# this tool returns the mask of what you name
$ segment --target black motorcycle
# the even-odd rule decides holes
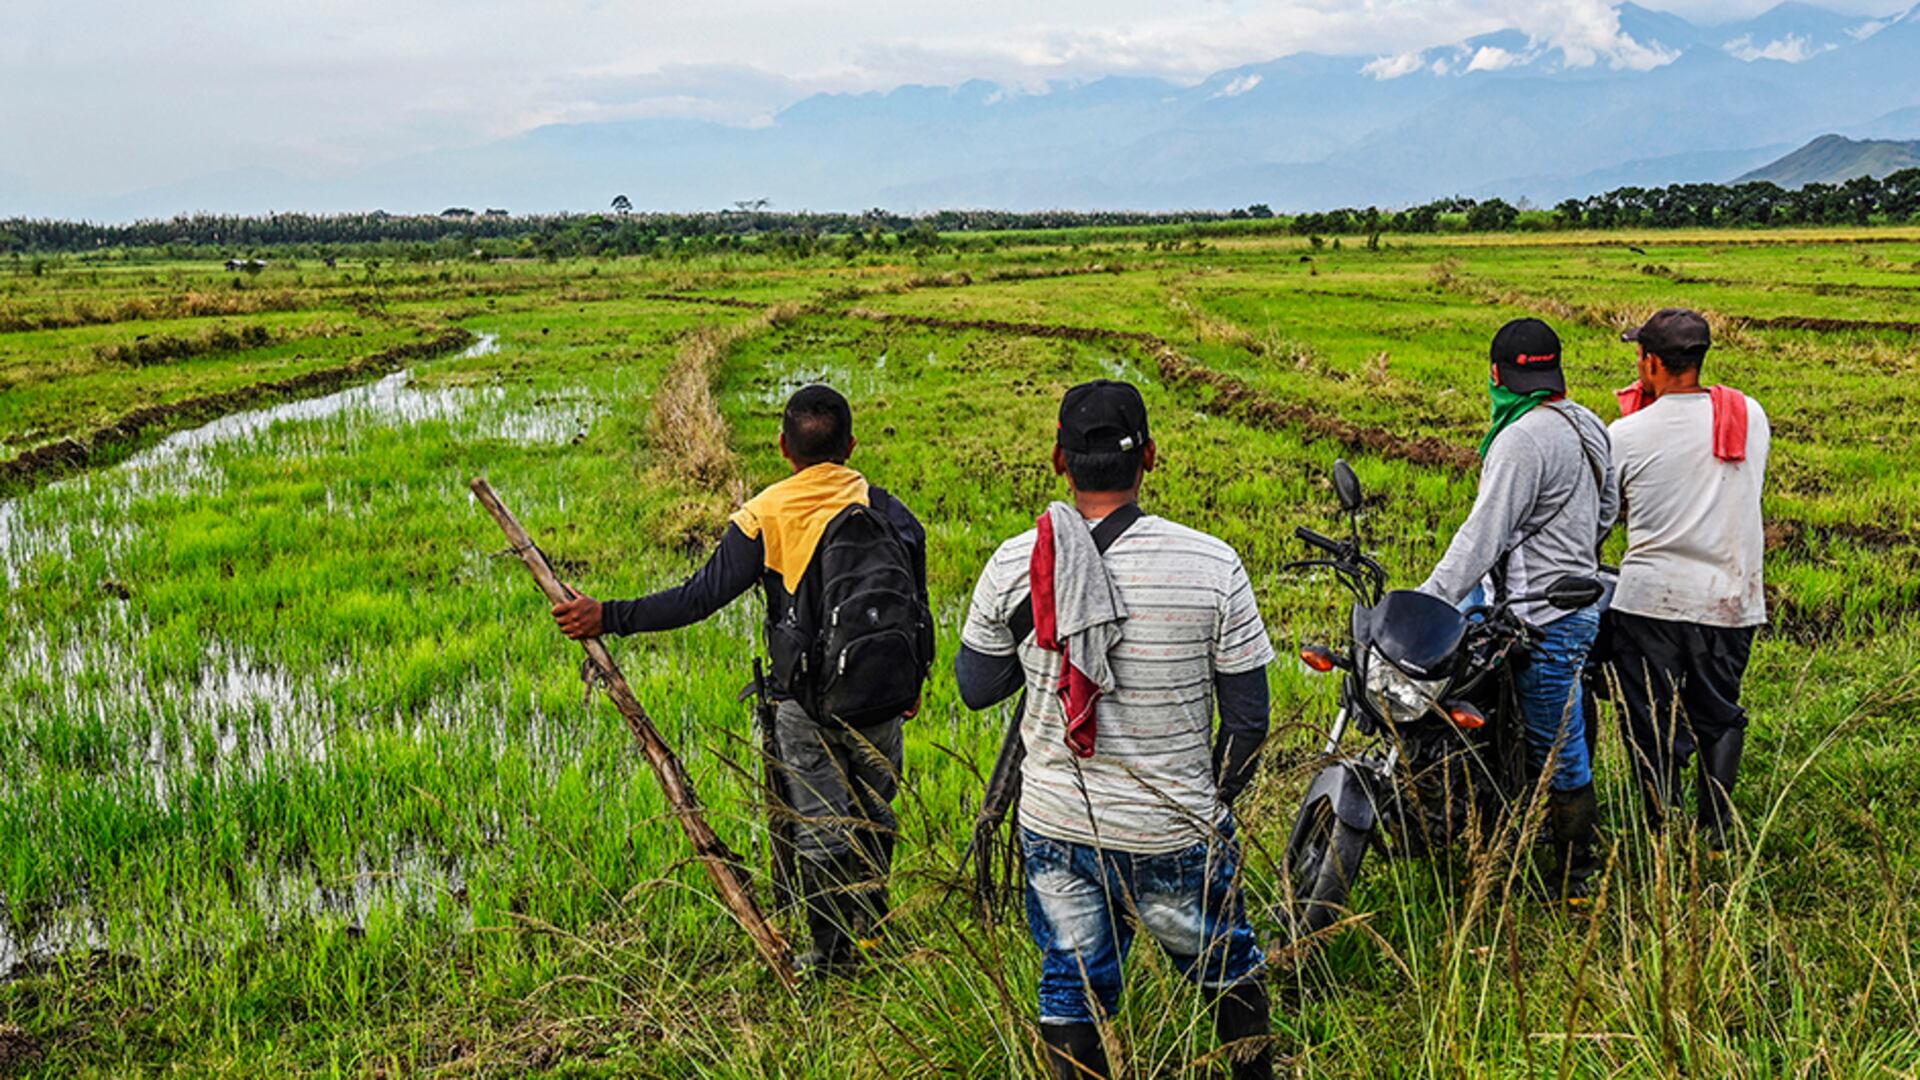
[[[1537,642],[1539,631],[1511,612],[1517,603],[1543,601],[1563,610],[1582,609],[1598,600],[1603,587],[1594,578],[1566,577],[1545,591],[1463,611],[1434,597],[1411,590],[1386,590],[1387,572],[1362,549],[1357,514],[1363,500],[1359,481],[1345,461],[1337,461],[1333,487],[1354,528],[1352,540],[1334,540],[1302,525],[1295,534],[1325,554],[1290,564],[1287,569],[1326,569],[1355,596],[1348,653],[1313,644],[1301,649],[1301,659],[1316,672],[1342,672],[1339,710],[1322,753],[1329,759],[1308,788],[1285,851],[1283,872],[1292,889],[1292,927],[1296,941],[1325,928],[1340,918],[1368,847],[1379,845],[1387,855],[1418,857],[1472,835],[1491,838],[1530,786],[1525,730],[1510,677],[1511,659]],[[1339,757],[1341,741],[1354,729],[1373,741],[1358,755]]]

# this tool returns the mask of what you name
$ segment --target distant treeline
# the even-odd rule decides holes
[[[1582,199],[1566,199],[1550,211],[1525,211],[1502,200],[1445,199],[1400,211],[1350,208],[1296,215],[1286,220],[1291,231],[1305,235],[1356,233],[1429,233],[1443,231],[1493,232],[1517,229],[1588,229],[1902,224],[1920,220],[1920,169],[1907,169],[1878,180],[1866,176],[1837,185],[1813,183],[1792,191],[1766,181],[1737,184],[1683,184],[1654,188],[1625,187]]]
[[[736,251],[797,256],[987,246],[1018,241],[1017,233],[1078,232],[1098,241],[1121,239],[1124,230],[1161,229],[1161,238],[1239,231],[1282,231],[1305,236],[1570,229],[1864,225],[1920,221],[1920,169],[1907,169],[1878,180],[1866,178],[1789,190],[1768,182],[1627,187],[1537,210],[1495,199],[1448,198],[1404,209],[1348,208],[1277,217],[1265,204],[1234,210],[1178,213],[949,211],[907,216],[876,209],[859,214],[778,212],[762,209],[676,214],[627,212],[515,216],[504,210],[451,208],[437,215],[349,214],[197,215],[119,225],[32,219],[0,219],[0,255],[138,250],[180,257],[202,257],[213,253],[324,256],[349,253],[427,258],[565,257],[587,255],[695,255]]]
[[[476,245],[499,255],[498,241],[524,242],[540,254],[640,254],[692,240],[755,241],[781,237],[933,237],[941,233],[1163,226],[1274,216],[1265,206],[1241,210],[1156,213],[1114,211],[951,211],[909,216],[876,209],[857,214],[753,210],[688,213],[621,212],[586,214],[514,215],[501,209],[474,210],[457,207],[433,215],[399,215],[378,211],[348,214],[280,213],[256,216],[202,214],[116,225],[44,219],[0,219],[0,252],[82,252],[110,248],[178,251],[182,253],[282,251],[299,248],[316,255],[331,247],[359,249],[377,245]]]

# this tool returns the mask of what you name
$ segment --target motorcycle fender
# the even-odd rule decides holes
[[[1312,806],[1322,795],[1329,798],[1337,816],[1344,824],[1362,831],[1370,830],[1374,827],[1377,817],[1369,783],[1356,766],[1344,761],[1324,767],[1312,781],[1303,801],[1302,806]]]

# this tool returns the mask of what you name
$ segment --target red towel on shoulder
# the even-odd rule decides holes
[[[1096,706],[1101,693],[1099,686],[1073,663],[1066,641],[1059,639],[1054,583],[1056,555],[1051,512],[1043,512],[1036,522],[1037,532],[1029,568],[1031,597],[1036,643],[1042,649],[1060,653],[1062,657],[1061,685],[1068,746],[1079,758],[1090,758],[1094,752],[1096,737]]]
[[[1713,447],[1716,458],[1726,462],[1739,462],[1745,460],[1748,430],[1748,411],[1746,394],[1734,388],[1716,384],[1709,389],[1713,418]],[[1624,417],[1633,414],[1648,404],[1642,384],[1637,382],[1615,392]]]

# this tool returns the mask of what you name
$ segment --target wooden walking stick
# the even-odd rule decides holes
[[[581,640],[592,668],[645,753],[672,808],[723,901],[753,941],[763,960],[789,992],[798,990],[789,944],[763,914],[740,873],[741,862],[710,827],[680,760],[664,742],[599,637]],[[513,551],[524,562],[549,600],[556,603],[575,598],[573,592],[556,577],[546,559],[511,512],[507,510],[484,479],[475,478],[469,486],[506,535]]]

